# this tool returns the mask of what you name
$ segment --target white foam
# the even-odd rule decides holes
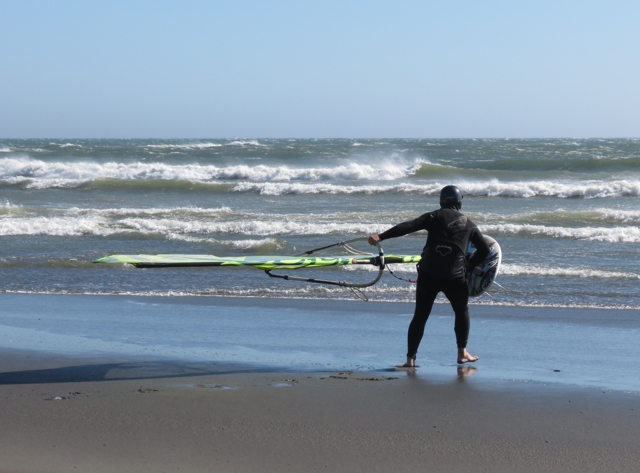
[[[576,198],[594,199],[598,198],[640,196],[640,181],[622,181],[592,182],[586,183],[578,182],[571,184],[560,183],[545,181],[533,183],[529,182],[501,182],[497,181],[483,182],[461,183],[460,187],[466,196],[507,197],[532,198],[537,197]],[[314,194],[416,194],[436,196],[446,182],[426,182],[414,181],[410,183],[384,185],[346,185],[330,183],[280,182],[243,182],[236,185],[233,190],[237,192],[255,192],[265,195]],[[390,173],[382,176],[381,180],[401,179]],[[409,169],[406,176],[414,173]]]
[[[435,195],[442,187],[440,183],[423,185],[415,184],[379,185],[354,185],[348,186],[329,183],[316,183],[312,184],[302,183],[283,183],[279,182],[257,183],[247,182],[236,184],[233,189],[234,192],[255,192],[264,195],[315,194],[327,194],[331,195],[346,194],[416,194]]]
[[[613,220],[618,222],[627,223],[640,223],[640,211],[621,210],[611,209],[595,209],[592,211],[596,212],[601,213],[604,220]]]
[[[142,148],[163,149],[198,149],[217,148],[225,146],[219,143],[206,142],[204,143],[187,143],[165,144],[153,144],[143,145]]]
[[[376,218],[374,223],[369,223],[366,218],[349,218],[349,214],[310,215],[303,213],[290,213],[284,216],[276,214],[255,212],[237,212],[226,206],[209,208],[198,207],[140,208],[49,208],[45,214],[4,201],[0,206],[4,215],[0,222],[0,235],[110,235],[121,233],[148,235],[163,235],[168,238],[178,239],[187,234],[201,242],[220,243],[207,235],[242,235],[261,238],[258,242],[254,239],[245,243],[238,242],[231,244],[238,248],[246,248],[274,243],[268,239],[276,235],[345,234],[368,234],[385,230],[393,223],[384,219]]]
[[[479,225],[480,229],[488,234],[537,235],[541,235],[556,238],[564,238],[582,240],[610,242],[618,242],[635,243],[640,242],[640,227],[615,227],[611,228],[601,227],[584,227],[574,228],[537,225],[498,224],[496,225]]]
[[[245,141],[241,140],[235,140],[227,144],[234,146],[239,146],[243,147],[248,146],[255,146],[268,147],[268,145],[262,144],[255,140],[249,140]]]
[[[500,275],[515,276],[553,276],[575,278],[617,279],[640,279],[640,274],[624,272],[597,270],[586,267],[561,267],[541,265],[526,265],[502,264],[499,271]]]
[[[90,215],[96,215],[113,218],[115,217],[130,216],[142,217],[147,216],[179,216],[184,217],[188,216],[209,217],[218,217],[222,215],[235,213],[229,206],[207,208],[186,206],[188,207],[150,208],[96,208],[83,208],[73,207],[64,211],[65,215],[75,216]]]
[[[612,224],[635,224],[640,223],[640,211],[634,210],[611,209],[602,207],[604,208],[593,208],[581,210],[568,210],[560,208],[554,210],[532,211],[519,213],[503,214],[484,212],[477,212],[469,214],[476,224],[482,222],[488,223],[508,223],[512,222],[517,223],[523,222],[532,223],[560,224],[565,223],[586,225],[590,223],[595,224],[607,223]]]
[[[260,147],[267,147],[270,145],[263,144],[255,140],[232,140],[234,141],[220,143],[218,142],[199,142],[177,143],[147,144],[140,147],[144,148],[159,149],[185,149],[189,150],[194,149],[199,149],[218,148],[226,146],[243,147],[249,146]]]
[[[243,250],[262,248],[266,246],[271,246],[277,249],[282,247],[277,240],[272,238],[258,239],[228,240],[223,240],[211,238],[203,238],[180,234],[171,234],[167,236],[170,239],[195,243],[206,243],[227,246],[231,248]]]
[[[391,225],[383,222],[373,225],[362,222],[337,222],[330,220],[315,220],[311,224],[307,218],[301,217],[297,220],[286,221],[265,217],[261,219],[250,218],[236,221],[221,221],[217,219],[198,219],[181,218],[177,215],[172,218],[146,218],[139,216],[124,216],[115,218],[104,213],[79,212],[76,216],[72,211],[70,215],[61,215],[5,218],[0,219],[0,236],[33,235],[71,236],[90,235],[108,236],[120,233],[131,234],[170,236],[175,239],[177,235],[240,235],[265,238],[273,236],[348,234],[358,234],[363,235],[382,231]]]
[[[10,184],[20,184],[27,183],[28,188],[69,187],[78,186],[96,179],[106,178],[126,180],[177,180],[195,182],[235,181],[239,180],[258,181],[311,181],[341,179],[346,180],[392,180],[407,177],[415,172],[415,166],[390,165],[374,167],[368,164],[360,164],[354,163],[331,167],[299,167],[256,165],[256,166],[243,165],[221,166],[196,164],[174,165],[162,163],[124,163],[110,162],[104,163],[86,162],[48,162],[26,158],[2,158],[0,162],[0,179]]]
[[[35,235],[70,236],[93,235],[100,235],[105,236],[126,231],[110,228],[107,220],[99,217],[87,218],[61,217],[32,217],[30,218],[22,218],[0,219],[0,236]]]
[[[385,227],[381,225],[375,226],[366,223],[350,222],[315,222],[311,223],[307,220],[298,221],[269,219],[265,220],[217,221],[192,221],[166,218],[161,219],[125,218],[109,225],[113,227],[118,227],[125,231],[131,231],[146,234],[158,233],[163,234],[173,233],[178,234],[215,234],[256,236],[265,237],[279,235],[295,235],[358,234],[362,235]]]
[[[7,209],[13,209],[20,208],[21,206],[13,204],[9,201],[7,200],[3,200],[5,201],[0,202],[0,208]]]
[[[4,290],[5,293],[14,294],[78,294],[108,296],[142,296],[165,297],[222,297],[265,298],[275,298],[317,300],[322,300],[329,297],[333,300],[348,300],[353,301],[355,296],[345,288],[334,289],[322,286],[300,286],[295,289],[275,289],[271,288],[249,289],[218,289],[214,288],[204,291],[89,291],[47,290]],[[494,306],[517,307],[608,309],[621,309],[638,310],[640,307],[628,305],[573,303],[513,301],[499,301],[489,298],[480,297],[471,299],[469,305],[474,306]],[[385,297],[385,292],[378,290],[375,297],[375,301],[403,303],[415,301],[414,285],[408,284],[401,286],[397,286],[386,292],[390,297]],[[434,302],[438,304],[449,305],[447,300],[440,297]],[[369,296],[378,285],[362,290]],[[406,313],[397,315],[405,317]],[[135,268],[131,271],[140,271]]]
[[[30,188],[40,189],[52,187],[75,187],[97,179],[142,180],[169,180],[208,183],[241,181],[233,188],[237,192],[256,192],[267,195],[304,194],[349,194],[362,193],[369,194],[392,193],[437,195],[445,182],[417,179],[411,181],[382,185],[372,184],[381,181],[399,181],[412,177],[424,162],[419,160],[411,164],[393,162],[370,164],[357,162],[327,167],[301,167],[241,164],[226,166],[191,164],[178,165],[174,164],[141,162],[127,163],[110,162],[102,163],[83,161],[78,162],[64,161],[49,162],[27,158],[14,157],[0,159],[0,179],[10,184],[23,184]],[[584,181],[465,181],[458,183],[465,194],[475,196],[532,198],[541,196],[563,198],[584,198],[588,199],[609,197],[640,196],[640,179],[618,179],[609,181],[588,180]],[[354,181],[353,185],[338,183],[334,181]]]
[[[570,198],[584,198],[589,199],[611,197],[640,196],[640,180],[610,180],[604,181],[598,180],[576,181],[569,182],[542,180],[544,181],[526,181],[504,182],[496,180],[488,182],[468,182],[460,183],[459,186],[465,194],[478,196],[503,197],[514,197],[527,198],[544,196],[545,197]]]
[[[174,238],[178,235],[190,235],[196,238],[204,238],[208,235],[245,235],[251,237],[267,238],[277,236],[308,235],[365,235],[386,230],[394,224],[400,216],[396,215],[358,214],[357,219],[348,213],[315,214],[312,219],[308,214],[296,213],[281,215],[267,213],[237,212],[226,206],[209,208],[197,207],[153,208],[92,208],[48,209],[46,216],[5,201],[0,203],[3,214],[0,224],[0,235],[112,235],[116,233],[137,233],[143,235],[156,234]],[[488,234],[535,236],[609,242],[640,242],[640,226],[590,227],[574,227],[508,223],[480,223],[481,230]],[[612,211],[617,218],[639,218],[636,211]],[[501,216],[481,214],[484,220],[497,219]]]

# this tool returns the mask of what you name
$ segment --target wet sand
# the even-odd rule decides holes
[[[403,361],[404,345],[412,304],[364,303],[341,301],[83,296],[0,294],[0,473],[107,472],[413,472],[417,471],[454,472],[637,472],[640,461],[640,401],[638,371],[619,347],[632,346],[640,328],[639,311],[472,306],[471,352],[480,355],[480,362],[460,368],[456,365],[450,307],[436,305],[418,356],[418,371],[394,371],[392,365]]]
[[[440,472],[542,472],[637,471],[640,464],[640,397],[637,393],[528,381],[483,380],[473,367],[452,367],[449,374],[430,375],[428,370],[404,371],[302,373],[257,371],[255,367],[226,363],[171,362],[131,356],[61,356],[21,350],[4,350],[0,359],[0,472],[134,472],[298,472],[302,471],[387,472],[435,471]]]

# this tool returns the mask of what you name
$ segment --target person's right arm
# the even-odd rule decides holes
[[[423,215],[413,220],[400,223],[378,235],[373,235],[369,237],[369,244],[374,245],[378,242],[388,239],[402,236],[421,230],[428,230],[429,225],[435,219],[431,212]]]

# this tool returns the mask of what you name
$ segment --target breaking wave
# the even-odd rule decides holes
[[[552,276],[572,278],[620,279],[640,279],[640,274],[624,272],[597,270],[592,268],[572,267],[553,267],[542,265],[525,265],[503,264],[500,267],[499,274],[506,276]]]
[[[142,181],[157,180],[211,183],[218,181],[314,181],[345,180],[349,181],[392,180],[405,178],[413,174],[415,166],[392,165],[373,166],[368,164],[352,163],[330,167],[300,167],[259,165],[251,166],[244,164],[225,166],[193,164],[178,165],[163,163],[146,163],[142,162],[128,163],[109,162],[105,163],[81,162],[50,162],[25,158],[2,158],[0,162],[0,179],[11,185],[21,184],[28,188],[41,189],[54,187],[73,188],[98,179],[113,179],[125,181]]]
[[[372,225],[365,222],[336,222],[331,220],[310,222],[306,219],[295,220],[257,219],[230,221],[185,219],[176,217],[156,218],[126,217],[115,219],[99,214],[94,215],[17,217],[9,219],[0,219],[0,236],[35,235],[68,236],[80,236],[85,235],[108,236],[119,234],[137,235],[151,237],[165,237],[174,238],[178,235],[242,235],[260,237],[303,235],[329,235],[333,234],[348,235],[356,234],[365,235],[374,232],[380,232],[388,228],[389,224],[380,224]]]
[[[19,185],[27,189],[72,188],[87,186],[107,187],[111,189],[137,187],[141,188],[175,186],[225,186],[220,190],[268,195],[311,194],[404,194],[435,195],[453,179],[466,195],[482,197],[503,197],[522,198],[545,197],[593,199],[616,197],[640,197],[640,179],[633,176],[598,180],[557,180],[553,179],[533,180],[521,180],[510,176],[504,180],[488,177],[496,174],[485,171],[461,170],[454,167],[428,163],[421,159],[410,162],[379,162],[375,164],[352,162],[333,165],[309,166],[250,164],[221,165],[192,163],[182,164],[159,162],[133,162],[49,161],[20,157],[0,158],[0,181],[6,185]]]
[[[592,199],[614,197],[635,197],[640,196],[640,180],[629,181],[625,180],[618,181],[598,181],[567,183],[562,183],[550,181],[528,182],[501,182],[497,181],[481,182],[461,182],[457,184],[465,195],[480,197],[506,197],[523,198],[544,197]],[[311,194],[415,194],[437,196],[447,181],[440,181],[429,183],[406,183],[387,185],[345,185],[330,183],[320,183],[244,182],[233,186],[233,192],[253,192],[265,195]]]
[[[203,242],[214,235],[245,236],[263,238],[300,235],[365,235],[386,230],[397,222],[417,217],[411,212],[361,212],[330,210],[326,213],[315,213],[311,219],[307,213],[288,213],[284,215],[278,213],[242,211],[225,206],[208,208],[191,206],[146,208],[95,208],[39,209],[21,206],[6,201],[0,204],[0,236],[33,235],[74,236],[88,235],[105,236],[122,234],[153,238],[165,237],[174,239],[190,237]],[[504,235],[527,237],[542,237],[620,243],[640,243],[640,211],[599,208],[582,212],[578,211],[566,212],[561,210],[508,215],[485,213],[469,214],[482,231],[493,236]],[[415,237],[424,238],[423,232],[418,232]]]
[[[636,243],[640,242],[640,227],[616,227],[612,228],[600,227],[585,227],[577,228],[557,227],[538,225],[496,224],[498,225],[480,225],[480,229],[485,233],[493,235],[499,234],[506,235],[531,236],[543,236],[555,238],[560,238],[617,243]]]

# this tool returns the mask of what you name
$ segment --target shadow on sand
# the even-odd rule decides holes
[[[177,364],[166,362],[131,362],[127,363],[111,363],[78,365],[55,368],[15,371],[0,373],[0,385],[35,384],[129,380],[162,379],[189,377],[269,372],[269,370],[253,366],[223,363],[183,363]]]

